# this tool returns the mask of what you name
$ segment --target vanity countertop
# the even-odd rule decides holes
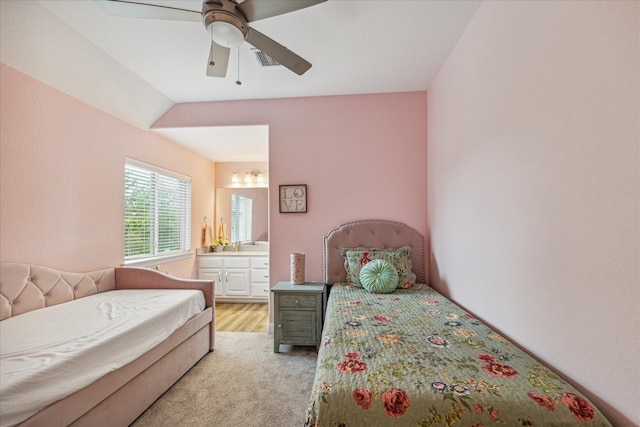
[[[267,256],[269,255],[268,251],[238,251],[240,252],[233,251],[229,251],[211,252],[203,253],[200,248],[197,251],[197,256],[233,256]]]

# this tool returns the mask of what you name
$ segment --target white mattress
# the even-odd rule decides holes
[[[0,322],[0,425],[4,427],[17,424],[54,402],[88,385],[100,377],[125,365],[159,344],[192,317],[205,309],[204,293],[197,290],[118,290],[98,294],[8,318]]]

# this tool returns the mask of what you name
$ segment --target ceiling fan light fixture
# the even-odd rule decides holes
[[[241,14],[235,10],[235,3],[231,3],[223,2],[221,5],[214,2],[205,2],[203,5],[203,23],[211,35],[212,41],[220,46],[228,48],[237,48],[245,41],[249,33],[249,25]]]
[[[239,28],[229,22],[221,21],[215,21],[210,24],[211,28],[212,38],[214,42],[221,46],[229,48],[237,48],[244,42],[245,36]]]
[[[139,3],[135,0],[96,0],[103,9],[111,15],[143,18],[194,21],[199,16],[211,39],[206,71],[206,76],[217,77],[225,77],[227,72],[230,52],[230,48],[239,48],[245,41],[262,52],[276,63],[280,64],[297,74],[302,75],[311,67],[311,63],[265,35],[249,26],[250,22],[285,14],[328,1],[325,0],[202,0],[201,13],[188,9],[183,9],[167,5]],[[238,78],[237,84],[242,84]]]

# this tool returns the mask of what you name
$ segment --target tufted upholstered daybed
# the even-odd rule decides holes
[[[212,281],[177,279],[153,270],[141,268],[112,268],[86,273],[70,273],[39,266],[23,264],[0,264],[0,314],[2,365],[0,425],[42,426],[97,425],[126,426],[132,422],[163,393],[206,354],[214,349],[214,300]],[[130,354],[123,358],[116,348],[131,353],[140,337],[133,337],[118,346],[105,339],[103,346],[88,356],[90,369],[104,370],[104,365],[109,365],[108,371],[89,383],[50,404],[16,416],[10,412],[31,398],[31,392],[26,393],[19,405],[6,401],[4,396],[9,394],[6,383],[15,382],[11,371],[26,359],[36,374],[46,365],[53,364],[52,351],[48,350],[34,356],[25,357],[15,350],[9,355],[5,349],[11,347],[6,340],[22,341],[14,332],[23,321],[27,322],[25,335],[34,335],[36,344],[39,340],[38,334],[47,329],[42,323],[50,312],[58,313],[58,321],[67,316],[66,310],[95,299],[102,299],[99,312],[109,321],[128,308],[145,312],[150,310],[139,308],[140,302],[130,303],[126,299],[141,295],[172,316],[176,311],[171,305],[179,294],[187,302],[192,314],[179,314],[185,318],[173,331],[160,331],[165,321],[147,320],[142,333],[143,338],[157,334],[156,343],[135,357]],[[63,380],[85,378],[91,376],[74,371],[75,364],[71,362],[61,366],[57,375]],[[89,336],[76,341],[100,341],[103,333],[101,329]],[[125,316],[116,327],[126,327],[131,319]],[[72,323],[84,325],[89,319],[73,318]],[[23,387],[31,378],[18,381],[17,387]],[[43,388],[51,388],[51,381],[41,382]],[[33,390],[33,400],[37,395],[37,390]],[[123,364],[127,357],[134,359]],[[105,330],[113,329],[109,323]],[[76,326],[66,324],[69,329]]]

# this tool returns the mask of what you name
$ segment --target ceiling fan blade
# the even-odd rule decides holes
[[[236,6],[244,15],[248,23],[251,22],[291,12],[319,4],[328,1],[326,0],[271,0],[267,1],[263,0],[247,0]]]
[[[213,77],[225,77],[227,71],[230,53],[230,49],[219,45],[214,42],[212,42],[209,56],[208,60],[207,69],[206,75]]]
[[[98,5],[110,15],[125,17],[153,19],[169,20],[192,21],[201,22],[201,12],[184,9],[149,4],[137,3],[129,1],[119,0],[95,0]]]
[[[304,74],[312,65],[312,64],[280,44],[254,29],[250,28],[246,41],[272,58],[282,65],[299,75]]]

